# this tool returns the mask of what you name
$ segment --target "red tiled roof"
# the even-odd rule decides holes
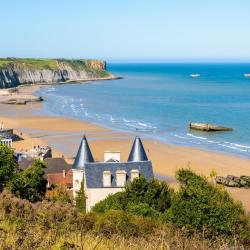
[[[72,170],[68,170],[65,174],[65,178],[63,172],[63,171],[60,173],[48,173],[47,175],[48,185],[51,186],[52,184],[66,186],[64,187],[71,188],[73,187],[73,175]]]

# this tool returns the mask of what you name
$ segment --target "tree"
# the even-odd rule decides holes
[[[12,149],[5,145],[0,145],[0,192],[6,184],[11,180],[17,171],[18,169],[17,165],[17,161],[14,156],[14,153]]]
[[[47,166],[40,160],[35,160],[27,169],[22,172],[17,173],[13,179],[11,181],[8,186],[12,193],[21,198],[26,199],[32,202],[40,201],[45,194],[47,181],[44,177],[44,170]]]
[[[77,209],[81,212],[84,213],[86,212],[86,199],[84,185],[84,177],[81,183],[81,187],[79,191],[80,192],[77,192],[76,198],[75,200]]]
[[[144,213],[144,210],[150,209],[148,214],[152,212],[151,209],[157,212],[163,212],[171,206],[171,202],[174,191],[169,187],[167,183],[154,179],[147,181],[145,177],[141,176],[142,177],[136,179],[126,187],[124,192],[120,192],[113,195],[109,195],[105,200],[101,201],[94,206],[93,211],[100,212],[105,212],[109,210],[123,210],[127,211],[128,210],[135,211],[136,208],[140,208],[146,217],[147,212]],[[131,210],[130,208],[134,208]]]
[[[128,203],[135,203],[133,204],[146,203],[152,208],[160,212],[163,212],[170,207],[173,193],[173,191],[168,185],[166,182],[157,180],[156,179],[152,179],[148,182],[143,176],[135,179],[131,184],[126,187],[126,192]]]
[[[144,204],[145,203],[146,203],[151,207],[156,210],[160,212],[163,212],[168,209],[171,205],[172,200],[174,192],[165,181],[161,181],[154,179],[152,179],[149,183],[147,191],[145,194]]]
[[[245,229],[249,226],[242,204],[235,202],[226,190],[215,186],[209,183],[205,177],[199,176],[189,170],[182,169],[177,172],[176,177],[181,186],[172,203],[170,210],[167,212],[172,223],[178,227],[182,228],[184,227],[190,231],[197,231],[201,230],[210,234],[217,235],[215,234],[241,235],[242,232],[246,232],[250,229]]]

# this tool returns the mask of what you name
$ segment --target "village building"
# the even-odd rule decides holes
[[[12,142],[15,141],[21,140],[21,138],[17,135],[14,133],[13,129],[5,128],[3,122],[1,122],[0,125],[0,144],[2,144],[6,145],[10,147],[12,147]]]
[[[38,146],[33,146],[32,149],[28,150],[24,150],[18,151],[15,152],[15,155],[18,160],[18,161],[22,161],[22,159],[29,159],[27,160],[35,159],[39,159],[43,161],[44,160],[47,158],[51,158],[52,156],[52,151],[51,147],[47,146],[37,145]]]
[[[0,144],[3,145],[5,145],[11,148],[12,146],[12,140],[13,139],[9,138],[2,137],[0,140]]]
[[[12,147],[12,142],[15,136],[13,132],[13,129],[5,129],[3,125],[3,123],[1,123],[0,128],[0,143],[1,145],[5,145],[9,147]]]
[[[152,163],[148,159],[140,138],[136,137],[133,143],[127,162],[120,162],[120,152],[116,151],[117,152],[104,151],[104,162],[95,162],[86,138],[85,135],[81,141],[72,169],[73,177],[73,195],[76,196],[78,191],[80,190],[82,181],[84,181],[84,186],[86,198],[86,210],[90,211],[93,206],[98,202],[106,198],[107,196],[124,190],[125,185],[132,181],[140,176],[144,176],[148,180],[153,177]]]
[[[45,177],[48,181],[47,186],[49,188],[60,185],[61,186],[66,187],[70,191],[73,187],[72,178],[73,180],[72,173],[72,165],[67,163],[65,159],[61,158],[47,158],[43,160],[47,167],[45,170]],[[19,169],[23,171],[24,170],[28,168],[32,163],[35,159],[29,159],[23,158],[19,163]]]

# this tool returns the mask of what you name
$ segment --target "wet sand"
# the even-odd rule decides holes
[[[99,161],[103,161],[103,152],[106,150],[117,150],[121,152],[121,160],[126,161],[133,141],[134,135],[129,133],[113,131],[110,129],[95,125],[88,122],[58,117],[40,116],[39,111],[42,104],[31,104],[23,106],[6,105],[0,104],[0,121],[4,121],[5,127],[14,128],[19,134],[21,133],[25,140],[13,143],[13,147],[17,149],[29,149],[34,145],[50,145],[53,149],[53,157],[64,155],[70,163],[76,153],[82,135],[86,134],[95,160]],[[149,158],[153,163],[153,169],[155,174],[168,177],[172,186],[177,186],[174,176],[177,169],[189,167],[196,172],[203,175],[208,176],[213,168],[220,175],[224,176],[229,175],[250,175],[250,160],[222,154],[189,147],[177,146],[164,144],[155,140],[149,140],[146,138],[142,138]],[[238,200],[242,201],[246,209],[250,212],[250,189],[238,189],[228,188],[229,192]]]

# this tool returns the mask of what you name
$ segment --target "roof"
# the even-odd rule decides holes
[[[83,136],[83,137],[80,144],[75,160],[73,164],[72,169],[82,169],[83,171],[85,163],[90,162],[94,162],[94,159],[91,152],[90,148],[88,144],[88,142],[85,136]]]
[[[132,146],[131,151],[129,155],[128,162],[133,162],[148,161],[148,159],[141,140],[138,136],[136,136]]]
[[[64,170],[67,171],[71,169],[72,165],[68,164],[65,160],[64,158],[48,158],[44,159],[44,161],[47,165],[48,166],[45,170],[45,172],[46,174],[51,173],[61,173],[63,169]]]
[[[71,169],[71,165],[66,162],[65,159],[61,158],[48,158],[44,159],[44,161],[47,165],[47,167],[45,170],[45,174],[54,173],[62,173],[63,170],[67,171]],[[27,169],[34,160],[32,158],[31,160],[23,158],[19,163],[19,167],[22,171],[23,170]]]
[[[64,178],[63,171],[60,173],[51,173],[47,174],[47,178],[49,186],[51,186],[53,184],[64,186],[68,188],[72,188],[73,186],[73,177],[72,170],[68,170],[65,174],[65,176]]]
[[[111,163],[107,162],[95,163],[86,163],[85,166],[85,175],[87,188],[103,188],[103,171],[110,171],[112,176],[111,181],[111,187],[117,187],[116,184],[116,171],[119,170],[125,170],[127,174],[127,180],[129,181],[131,176],[130,175],[131,170],[138,169],[140,173],[140,175],[142,175],[148,180],[152,178],[153,176],[152,163],[149,161],[145,161],[143,162],[133,162]]]

